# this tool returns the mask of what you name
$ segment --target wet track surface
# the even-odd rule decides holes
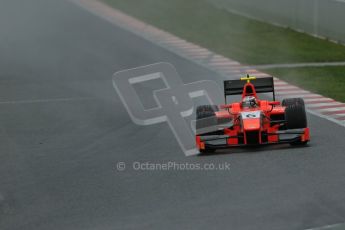
[[[185,157],[167,124],[147,126],[138,126],[133,123],[113,88],[111,80],[113,72],[163,61],[173,63],[185,83],[203,79],[221,79],[211,72],[110,24],[66,1],[36,0],[25,1],[15,0],[2,0],[0,10],[0,176],[0,230],[35,229],[72,229],[263,229],[302,229],[345,222],[345,164],[344,143],[345,129],[324,119],[309,115],[309,121],[313,140],[307,148],[291,148],[287,145],[261,148],[250,148],[222,151],[218,154],[199,157]],[[170,162],[191,163],[230,163],[231,169],[227,171],[137,171],[130,168],[135,161],[162,163]],[[118,162],[126,162],[127,169],[120,172],[115,169]]]

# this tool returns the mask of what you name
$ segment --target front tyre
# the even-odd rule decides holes
[[[203,154],[208,154],[213,153],[217,150],[215,149],[205,149],[201,150],[201,148],[199,151],[201,156]]]
[[[295,147],[299,146],[303,146],[307,145],[308,141],[303,141],[305,142],[299,141],[295,142],[290,143],[291,146],[297,146]]]

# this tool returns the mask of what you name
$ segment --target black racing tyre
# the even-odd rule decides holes
[[[197,119],[201,119],[215,116],[215,112],[219,110],[217,105],[200,105],[202,106],[198,106],[196,110],[196,117]]]
[[[217,150],[215,149],[202,149],[204,150],[199,150],[201,156],[203,154],[208,154],[213,153]]]
[[[305,107],[304,100],[301,98],[286,98],[288,99],[284,99],[282,102],[282,106],[287,106],[285,107],[292,105],[300,105],[304,107]]]
[[[304,102],[303,99],[299,98],[294,98],[292,99],[287,99],[283,100],[282,105],[286,106],[285,111],[285,118],[288,130],[289,129],[293,129],[306,128],[307,126],[307,119],[306,115]]]
[[[290,143],[291,146],[304,146],[308,144],[308,141],[303,141],[305,142],[299,141],[295,142]]]

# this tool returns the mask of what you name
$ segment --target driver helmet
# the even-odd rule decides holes
[[[254,96],[247,96],[243,98],[242,103],[242,107],[245,108],[253,108],[257,106],[258,105],[257,100]]]

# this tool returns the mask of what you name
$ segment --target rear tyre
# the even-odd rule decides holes
[[[196,120],[197,118],[196,124],[196,128],[198,129],[213,126],[217,125],[217,120],[215,112],[219,111],[219,109],[217,105],[200,105],[202,106],[198,106],[196,110]],[[211,149],[208,148],[200,150],[199,149],[200,155],[205,154],[215,153],[216,149]]]
[[[210,117],[215,116],[215,112],[219,110],[217,105],[200,105],[202,106],[198,106],[196,110],[196,117],[197,119],[201,119]]]
[[[304,102],[303,99],[299,98],[293,98],[289,99],[284,99],[282,103],[282,105],[286,107],[285,110],[285,119],[287,124],[287,128],[290,129],[295,129],[306,128],[307,126],[307,119],[306,115]]]
[[[198,106],[196,110],[196,126],[197,132],[201,129],[213,127],[217,125],[218,123],[217,118],[215,112],[218,111],[218,107],[215,105],[200,105],[202,106]]]
[[[292,105],[300,105],[304,107],[305,107],[305,104],[303,99],[301,98],[286,98],[288,99],[284,99],[282,102],[282,106],[287,106],[285,107]]]

